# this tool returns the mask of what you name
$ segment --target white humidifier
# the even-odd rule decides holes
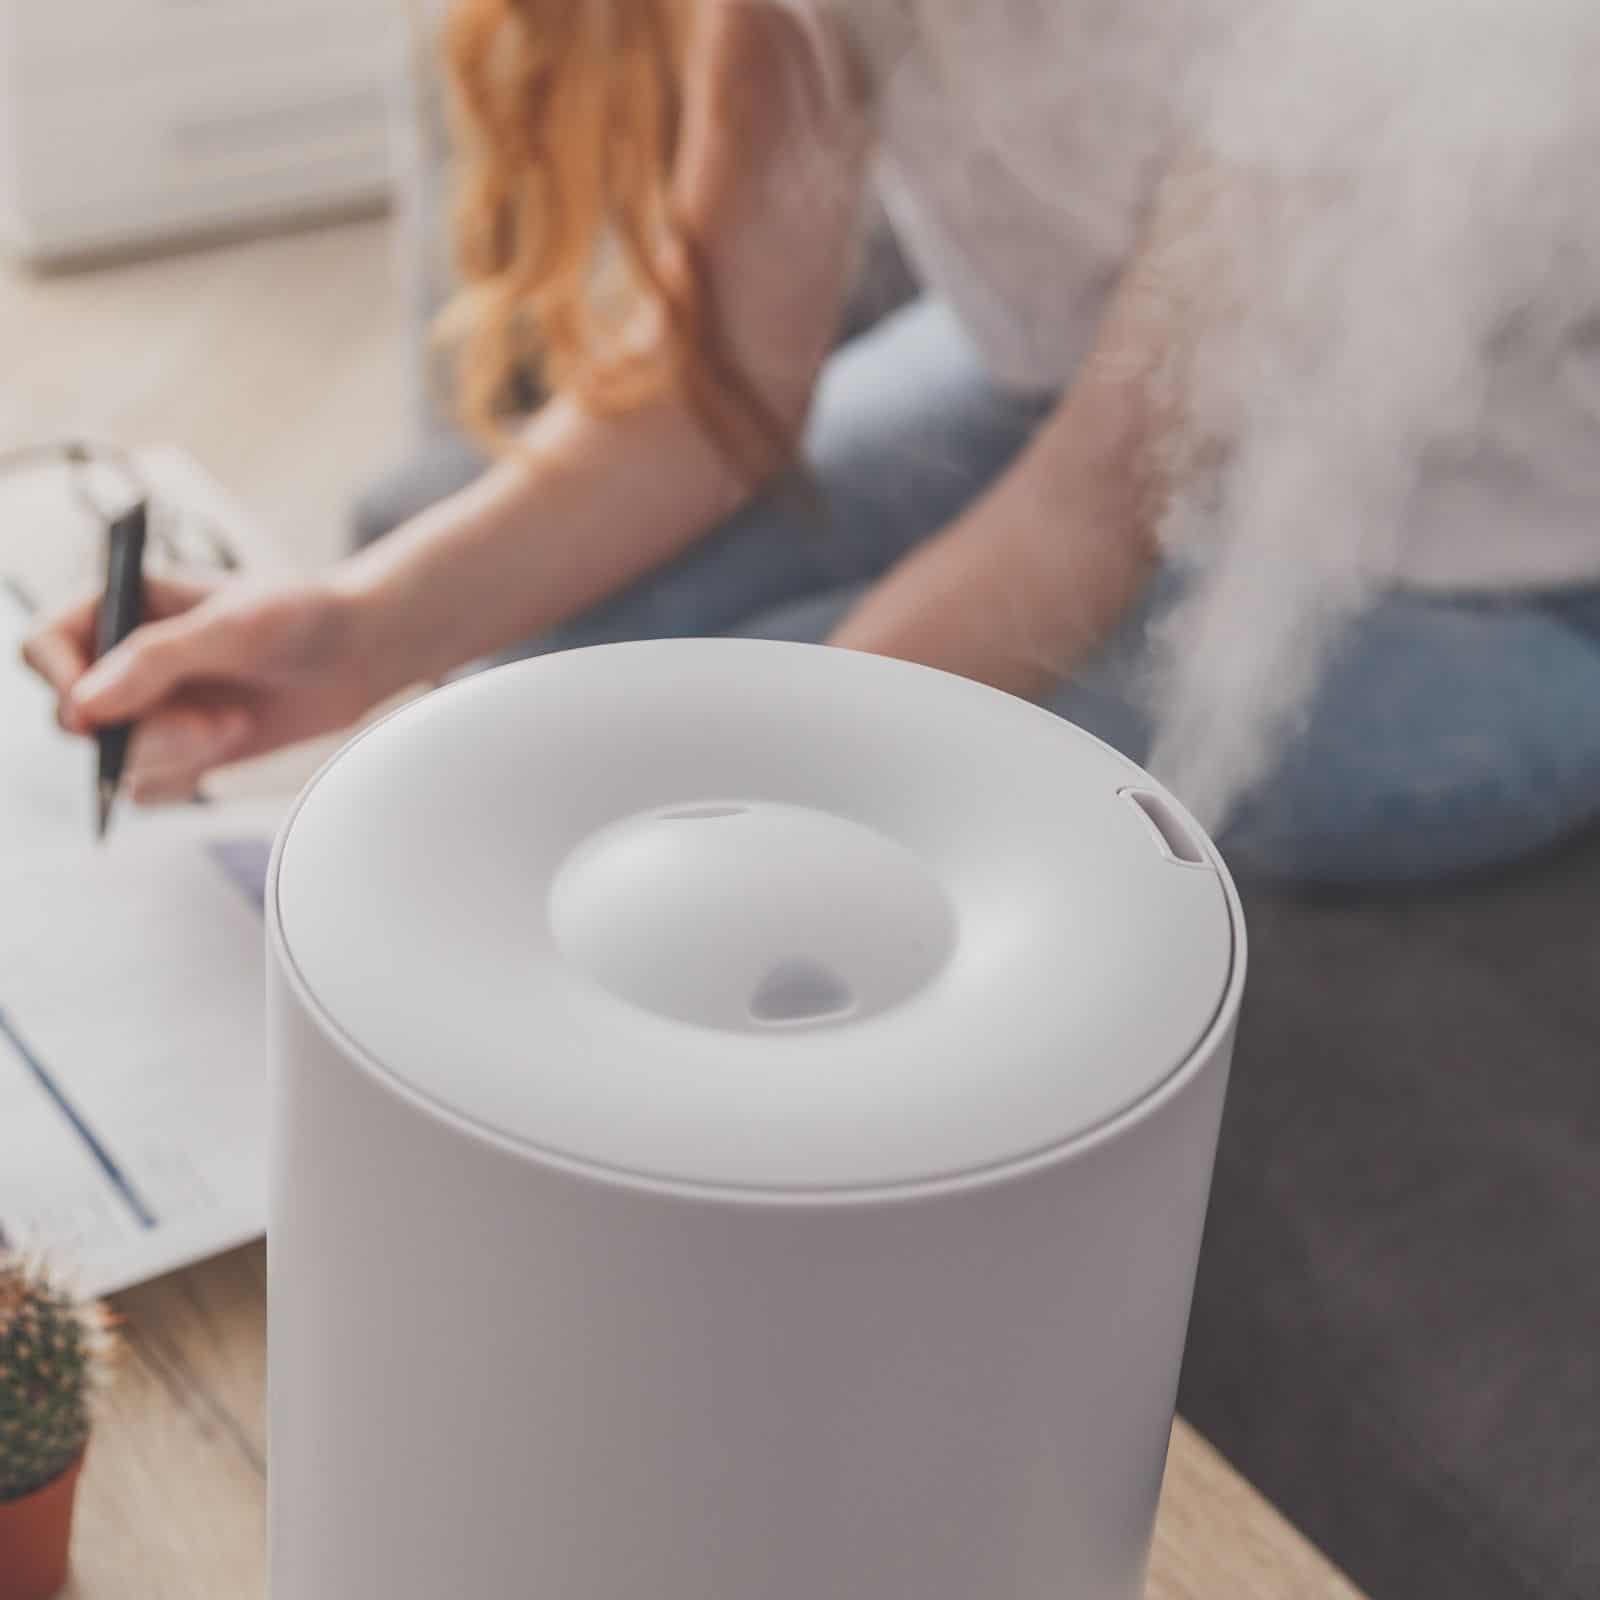
[[[280,838],[270,886],[274,1092],[270,1251],[271,1579],[273,1600],[1130,1600],[1142,1594],[1245,963],[1240,905],[1215,851],[1178,804],[1133,764],[1038,708],[938,671],[823,647],[713,639],[621,645],[556,655],[460,682],[393,715],[349,745],[308,788]]]

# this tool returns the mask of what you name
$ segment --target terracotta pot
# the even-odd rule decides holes
[[[77,1485],[83,1462],[83,1453],[51,1482],[21,1498],[0,1502],[0,1600],[52,1600],[65,1585],[68,1572],[71,1528]]]

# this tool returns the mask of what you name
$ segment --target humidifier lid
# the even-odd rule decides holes
[[[572,1163],[628,1181],[769,1194],[889,1189],[969,1178],[1045,1154],[1133,1108],[1181,1068],[1218,1020],[1235,975],[1235,902],[1211,847],[1174,801],[1129,761],[1039,708],[947,674],[855,652],[757,641],[675,640],[565,652],[469,678],[405,707],[345,747],[308,789],[283,833],[270,900],[284,960],[308,1005],[356,1063],[431,1113],[467,1123],[540,1159]]]

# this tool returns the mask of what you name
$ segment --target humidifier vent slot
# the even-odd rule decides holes
[[[1187,821],[1166,797],[1151,791],[1130,788],[1119,791],[1123,798],[1138,808],[1153,831],[1164,853],[1175,862],[1189,866],[1208,867],[1210,863]]]
[[[709,804],[674,809],[661,814],[661,821],[691,821],[710,820],[733,817],[745,814],[749,808],[742,805],[722,804]]]

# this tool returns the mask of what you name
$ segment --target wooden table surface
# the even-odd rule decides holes
[[[124,1319],[126,1350],[93,1439],[80,1496],[72,1581],[64,1600],[256,1600],[264,1594],[265,1381],[265,1253],[258,1244],[129,1292],[115,1302]],[[1360,1600],[1356,1590],[1181,1421],[1174,1430],[1149,1586],[1149,1600]]]

